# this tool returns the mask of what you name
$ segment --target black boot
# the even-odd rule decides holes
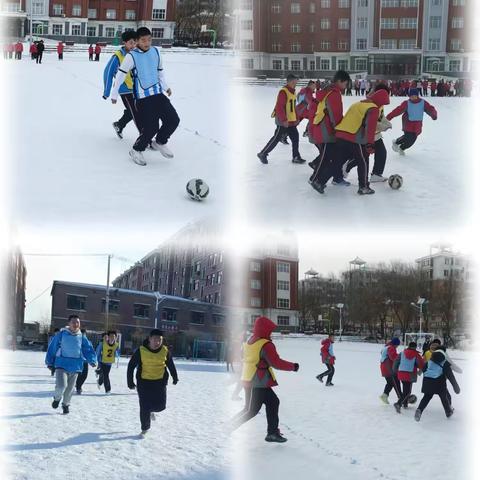
[[[54,399],[52,403],[52,408],[57,409],[59,405],[60,401],[59,399],[58,401]]]
[[[269,434],[265,437],[265,441],[270,442],[280,443],[284,443],[287,442],[287,439],[280,434],[280,432],[275,432],[277,433]]]
[[[67,405],[62,405],[63,414],[65,414],[63,415],[69,414],[69,406]]]
[[[112,124],[115,131],[115,132],[120,139],[123,139],[122,129],[123,130],[119,125],[118,122],[115,122]]]
[[[318,182],[311,182],[311,187],[319,193],[323,195],[326,187],[326,185],[321,184]]]
[[[302,156],[298,156],[300,155],[296,156],[292,159],[292,163],[301,164],[305,163],[307,161],[301,157]]]
[[[257,154],[257,156],[261,162],[261,163],[265,164],[269,164],[268,163],[267,155],[260,152],[260,153]]]

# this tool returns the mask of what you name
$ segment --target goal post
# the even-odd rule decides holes
[[[423,351],[423,346],[427,343],[432,341],[435,337],[435,333],[423,332],[409,332],[404,334],[404,344],[406,348],[411,341],[418,343],[417,344],[417,347]]]
[[[192,356],[193,361],[200,360],[205,360],[221,362],[225,362],[225,342],[217,341],[194,339],[193,347]]]

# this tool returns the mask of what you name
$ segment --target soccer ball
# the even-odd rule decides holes
[[[417,402],[417,396],[413,394],[411,394],[408,399],[408,403],[411,404],[413,404]]]
[[[396,174],[389,176],[388,182],[389,186],[393,189],[400,189],[403,183],[403,179],[400,175]]]
[[[209,186],[201,179],[191,179],[186,186],[186,190],[191,199],[199,201],[204,200],[208,196],[209,192]]]

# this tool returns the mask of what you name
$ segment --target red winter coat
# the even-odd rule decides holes
[[[407,109],[409,100],[405,100],[405,101],[386,116],[387,119],[390,120],[402,114],[402,130],[405,132],[412,132],[417,135],[421,135],[423,121],[409,121],[408,116]],[[435,108],[424,99],[424,112],[428,114],[433,120],[437,120],[437,112]],[[412,103],[419,103],[423,99],[418,98]]]
[[[36,54],[37,52],[37,47],[33,42],[30,47],[30,53]]]
[[[279,123],[283,123],[287,121],[286,112],[287,95],[284,91],[280,91],[277,97],[275,108],[275,113],[276,119]],[[292,94],[296,91],[287,85],[285,86]],[[298,123],[298,121],[294,122],[289,122],[289,126],[296,126]]]
[[[313,92],[310,87],[305,87],[300,90],[297,98],[300,96],[304,96],[304,100],[296,106],[296,111],[297,117],[299,121],[309,117],[309,112],[312,106],[313,100]]]
[[[393,364],[398,356],[397,351],[397,347],[390,342],[386,345],[387,349],[387,355],[386,359],[382,362],[380,364],[381,375],[384,377],[390,377],[394,375],[393,368]]]
[[[330,347],[333,343],[328,337],[321,342],[321,351],[320,349],[322,361],[324,364],[334,365],[336,357],[331,355],[330,355],[329,351]]]
[[[59,54],[63,53],[64,49],[64,47],[63,43],[59,43],[57,46],[57,53]]]
[[[91,45],[88,49],[88,51],[89,55],[93,55],[94,51],[93,45],[92,47]]]
[[[24,48],[23,49],[23,44],[19,42],[16,44],[15,45],[15,52],[18,53],[19,53],[23,52]]]
[[[96,45],[95,48],[95,54],[100,54],[101,52],[101,47],[98,45]]]
[[[332,143],[335,141],[335,128],[342,119],[343,117],[343,107],[341,91],[337,86],[332,84],[324,89],[317,92],[315,98],[309,111],[309,128],[310,134],[315,144]],[[328,95],[326,102],[326,113],[323,119],[318,125],[314,125],[314,119],[317,109],[318,104]]]
[[[12,54],[15,50],[15,45],[13,44],[9,44],[8,47],[8,52],[12,52]]]
[[[295,371],[295,364],[284,360],[280,358],[272,341],[268,341],[262,348],[260,352],[260,361],[257,366],[257,370],[252,381],[243,381],[245,387],[273,387],[279,385],[271,376],[268,367],[280,370],[291,371]],[[276,324],[266,317],[258,317],[255,322],[253,334],[246,343],[251,345],[260,339],[266,339],[271,340],[271,335],[277,326]]]
[[[407,348],[395,359],[393,370],[397,373],[397,377],[400,381],[409,382],[413,383],[417,381],[417,375],[418,370],[423,368],[425,362],[419,353],[415,349],[411,348]],[[402,355],[404,355],[407,359],[411,360],[416,358],[415,365],[412,371],[400,371],[399,369]]]

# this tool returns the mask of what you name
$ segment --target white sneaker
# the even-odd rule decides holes
[[[380,175],[372,174],[370,178],[370,182],[372,183],[379,182],[383,182],[387,181],[387,178]]]
[[[393,140],[392,143],[392,147],[393,151],[394,151],[398,153],[399,153],[400,149],[400,147],[396,142],[396,140]]]
[[[144,166],[147,164],[144,159],[143,157],[143,153],[135,150],[133,149],[131,149],[129,153],[130,156],[133,162],[139,165]]]
[[[173,158],[174,156],[173,152],[168,148],[167,144],[160,144],[156,141],[152,141],[152,145],[151,143],[153,149],[159,151],[164,157],[169,158]]]

